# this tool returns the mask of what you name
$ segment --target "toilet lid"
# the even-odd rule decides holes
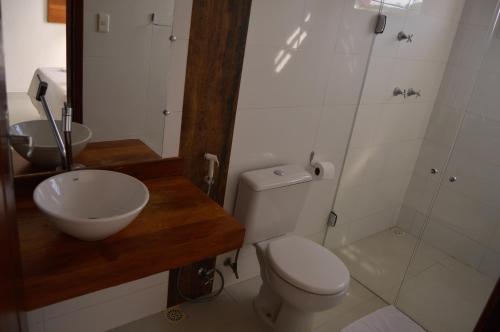
[[[311,293],[322,295],[331,295],[343,292],[348,285],[350,276],[349,272],[343,262],[335,255],[325,248],[312,241],[296,236],[289,236],[271,242],[267,248],[267,252],[271,266],[276,273],[285,280],[296,287]]]

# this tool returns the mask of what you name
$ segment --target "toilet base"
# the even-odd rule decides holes
[[[254,309],[257,314],[262,320],[267,325],[273,330],[277,332],[307,332],[312,331],[314,313],[302,311],[281,300],[277,295],[264,284],[263,283],[258,295],[253,302]]]

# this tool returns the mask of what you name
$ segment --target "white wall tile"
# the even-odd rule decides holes
[[[160,155],[172,156],[173,151],[178,151],[178,147],[173,147],[171,142],[178,142],[178,138],[165,137],[163,113],[164,109],[174,112],[182,112],[187,53],[191,14],[192,0],[182,1],[164,1],[149,0],[139,2],[131,0],[119,1],[97,1],[91,0],[85,2],[84,29],[84,87],[83,92],[84,122],[94,131],[93,141],[99,141],[136,138],[142,140]],[[110,33],[101,33],[96,31],[96,21],[98,13],[110,14]],[[151,13],[156,13],[163,24],[171,24],[174,17],[173,26],[162,27],[152,26]],[[173,129],[170,122],[170,132],[180,132],[181,121],[176,121],[177,128]],[[175,43],[168,40],[172,33],[178,38]],[[169,142],[168,151],[163,151],[164,140]]]
[[[303,42],[304,47],[319,50],[324,50],[324,52],[331,52],[335,46],[338,36],[341,19],[344,7],[344,0],[305,0],[305,8],[301,25],[303,25],[307,35]]]
[[[321,115],[321,117],[315,140],[314,149],[317,160],[328,160],[333,162],[336,167],[336,173],[338,177],[342,169],[342,164],[349,140],[357,107],[354,105],[340,105],[336,106],[324,106]]]
[[[168,271],[147,277],[57,303],[35,310],[26,313],[29,332],[38,331],[48,332],[65,331],[104,331],[161,311],[166,307],[168,280]]]
[[[304,207],[298,221],[295,233],[304,236],[320,233],[325,231],[325,226],[327,222],[329,214],[332,208],[333,202],[332,197],[334,196],[336,187],[336,181],[332,180],[321,180],[319,181],[315,181],[311,184]]]
[[[452,184],[446,182],[441,188],[437,199],[433,209],[432,216],[435,218],[439,218],[441,222],[451,229],[462,234],[479,243],[486,244],[496,229],[500,210],[498,208],[485,205],[455,191]]]
[[[247,39],[247,45],[268,45],[286,47],[286,43],[296,30],[301,28],[304,18],[304,0],[256,0],[252,2],[251,17],[249,24]]]
[[[179,155],[180,140],[181,130],[182,117],[182,113],[178,112],[173,112],[165,118],[165,122],[164,127],[165,128],[163,145],[163,152],[162,157],[167,158],[171,157],[175,157]]]
[[[45,332],[53,332],[80,331],[84,332],[91,331],[105,331],[128,323],[158,312],[166,307],[167,284],[161,284],[131,294],[79,310],[53,319],[49,319],[44,322]]]
[[[146,89],[148,81],[149,65],[149,57],[134,58],[134,66],[130,66],[131,59],[127,57],[116,58],[112,57],[84,57],[83,96],[83,105],[84,123],[93,130],[93,141],[100,141],[141,137],[144,123],[144,107],[146,103]]]
[[[168,271],[151,276],[98,291],[47,306],[42,309],[43,311],[44,320],[47,320],[78,311],[84,308],[91,307],[101,303],[108,302],[114,299],[129,295],[130,294],[162,284],[168,284]]]
[[[458,23],[454,21],[450,21],[426,15],[409,15],[404,30],[407,34],[414,34],[413,38],[413,42],[409,43],[404,42],[399,49],[399,57],[406,59],[437,61],[447,61],[448,57],[454,38]]]
[[[84,48],[83,46],[84,57],[95,56],[109,56],[118,57],[126,55],[131,58],[148,56],[151,44],[151,37],[153,26],[151,20],[151,14],[156,11],[157,4],[157,0],[147,0],[138,2],[133,0],[128,0],[120,1],[119,4],[115,1],[111,1],[87,0],[84,5]],[[110,29],[109,33],[101,33],[97,31],[97,18],[98,13],[105,13],[110,15]]]
[[[500,226],[497,226],[497,228],[488,245],[489,245],[490,249],[491,247],[494,251],[499,252],[500,252]]]
[[[184,40],[184,41],[189,39],[190,25],[191,21],[192,5],[193,0],[175,0],[174,17],[173,34],[177,37],[177,41]]]
[[[414,14],[418,13],[426,15],[434,16],[440,18],[458,21],[461,17],[462,11],[464,7],[466,0],[432,0],[430,1],[425,1],[415,2],[410,10],[410,13]]]
[[[166,98],[167,108],[170,112],[182,112],[183,108],[183,104],[185,81],[188,50],[188,40],[177,40],[171,47],[171,59],[167,76],[168,77]]]
[[[281,46],[263,46],[258,45],[246,48],[238,105],[238,109],[253,108],[310,106],[323,106],[324,87],[327,78],[326,61],[326,54],[318,53],[311,50],[292,49]]]

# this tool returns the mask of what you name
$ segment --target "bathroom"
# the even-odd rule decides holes
[[[71,159],[60,151],[44,117],[45,134],[52,139],[53,162],[48,169],[46,150],[38,154],[35,129],[15,125],[30,119],[13,120],[22,112],[9,100],[8,112],[0,109],[1,138],[10,136],[10,146],[2,138],[2,219],[0,231],[2,255],[1,331],[318,331],[499,331],[500,222],[497,198],[500,193],[497,143],[500,82],[500,2],[496,0],[117,0],[20,1],[2,0],[3,71],[1,99],[27,89],[37,67],[67,67],[67,101],[73,115]],[[61,204],[70,206],[70,213],[95,210],[87,219],[97,219],[132,189],[142,193],[133,219],[103,237],[67,227],[48,210],[60,208],[43,198],[68,179],[74,184],[78,171],[95,191],[69,192]],[[27,50],[32,55],[38,52],[12,43],[26,20],[35,20],[29,12],[66,40],[59,63],[40,62],[28,71],[23,89],[8,90],[18,73],[11,60]],[[47,22],[53,4],[63,6],[67,24]],[[47,113],[35,97],[23,103]],[[57,120],[62,107],[48,103]],[[123,174],[115,183],[105,171]],[[130,213],[132,206],[122,204],[116,209]],[[48,80],[47,97],[54,85]],[[81,128],[85,139],[77,139]]]

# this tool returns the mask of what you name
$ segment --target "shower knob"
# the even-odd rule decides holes
[[[457,177],[455,176],[449,178],[449,182],[453,182],[452,183],[457,181]]]
[[[403,96],[403,98],[406,98],[407,94],[406,90],[402,90],[398,87],[396,87],[393,91],[393,96],[397,97],[398,96]]]
[[[412,43],[413,37],[415,35],[411,34],[406,34],[406,33],[402,31],[398,33],[397,37],[398,41],[402,41],[405,40],[409,43]]]

